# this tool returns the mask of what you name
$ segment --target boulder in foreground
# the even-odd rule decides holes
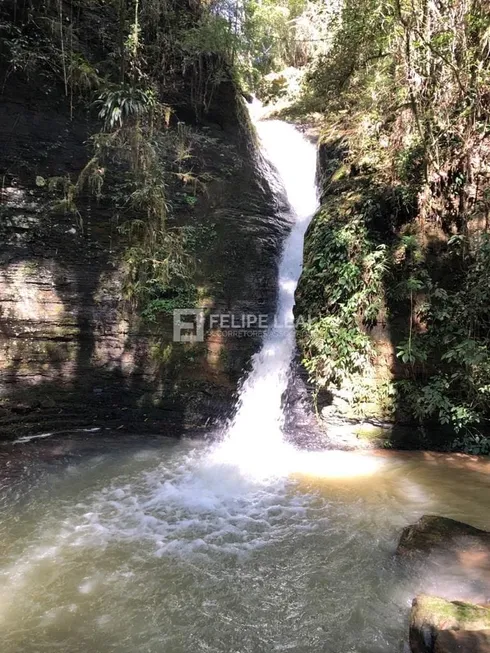
[[[435,549],[442,547],[447,550],[460,551],[477,549],[486,551],[490,554],[490,532],[485,531],[455,520],[433,515],[424,515],[414,524],[406,527],[402,532],[397,549],[396,554],[402,557],[410,557],[415,554],[430,553]]]
[[[462,601],[448,601],[442,598],[422,594],[414,599],[411,612],[409,638],[412,653],[450,653],[457,651],[464,653],[483,653],[489,651],[490,609],[486,607]],[[475,647],[478,642],[479,648]]]

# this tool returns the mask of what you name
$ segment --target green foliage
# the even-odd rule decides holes
[[[425,162],[425,157],[423,145],[416,141],[395,153],[395,160],[394,160],[397,177],[402,183],[420,188],[423,182],[423,178]]]
[[[136,120],[148,115],[156,107],[156,101],[155,96],[152,90],[144,90],[140,88],[123,86],[119,88],[115,87],[104,90],[96,100],[95,105],[98,109],[98,116],[104,123],[105,128],[109,131],[117,127],[121,127],[123,123],[130,119]]]
[[[144,320],[155,324],[162,315],[171,315],[175,309],[182,308],[193,308],[197,307],[198,295],[196,287],[192,285],[186,285],[180,288],[164,289],[157,282],[153,282],[150,287],[150,297],[146,303],[145,307],[141,314]]]
[[[182,32],[180,36],[180,42],[183,49],[186,53],[192,57],[198,57],[204,54],[214,54],[221,55],[224,59],[231,60],[234,53],[239,47],[239,41],[238,36],[233,29],[230,29],[230,22],[223,16],[210,13],[206,13],[196,25]]]
[[[318,27],[321,23],[318,3],[304,0],[217,0],[210,3],[207,11],[203,11],[195,24],[179,31],[178,42],[184,53],[185,66],[195,65],[196,60],[201,68],[203,55],[216,55],[213,74],[217,81],[231,67],[243,87],[251,91],[261,92],[263,75],[291,66],[300,66],[306,63],[312,44],[320,42]],[[313,23],[311,17],[317,14],[316,31],[312,32]]]
[[[369,339],[359,328],[351,317],[347,315],[331,315],[322,318],[316,319],[310,324],[303,327],[300,336],[303,348],[308,351],[308,355],[303,362],[316,391],[332,385],[340,386],[343,382],[354,374],[364,369],[370,362],[373,352]]]
[[[373,101],[365,91],[370,84],[373,66],[383,59],[389,32],[390,20],[386,11],[386,7],[375,0],[363,0],[361,4],[355,0],[344,0],[340,5],[339,11],[330,17],[330,28],[332,35],[328,51],[321,51],[314,60],[307,76],[308,91],[316,100],[319,107],[327,105],[330,110],[349,109],[362,103],[368,106]]]
[[[302,325],[299,331],[299,338],[302,348],[307,354],[303,360],[311,380],[317,388],[327,387],[333,384],[339,386],[348,378],[369,366],[374,352],[365,327],[376,322],[381,307],[382,283],[387,270],[385,246],[376,242],[370,237],[366,224],[371,215],[372,205],[361,201],[354,195],[349,198],[332,197],[316,218],[307,240],[304,270],[298,294],[299,310],[306,310],[314,317]]]
[[[490,237],[486,234],[470,237],[454,233],[437,257],[437,266],[427,253],[420,227],[408,225],[386,246],[381,245],[383,231],[376,230],[387,221],[380,218],[379,211],[389,215],[390,207],[378,204],[376,187],[359,180],[343,178],[333,184],[321,210],[315,218],[306,240],[305,265],[298,291],[298,311],[312,313],[315,319],[299,328],[299,341],[311,382],[316,390],[335,387],[354,388],[351,410],[355,413],[358,402],[362,414],[364,400],[376,403],[383,414],[399,415],[419,422],[423,432],[437,428],[444,428],[446,448],[478,453],[490,453],[489,424],[490,362]],[[396,326],[397,379],[389,384],[390,392],[384,402],[380,388],[370,389],[372,400],[359,398],[363,386],[372,376],[371,365],[379,354],[370,335],[370,327],[377,324],[383,314]]]
[[[393,345],[394,402],[400,415],[426,426],[444,428],[447,446],[479,453],[487,452],[490,412],[488,394],[490,385],[489,254],[487,233],[490,197],[488,180],[480,171],[490,147],[485,101],[489,91],[488,44],[490,17],[484,2],[460,0],[436,7],[422,1],[388,0],[378,3],[373,0],[342,0],[329,17],[330,40],[323,50],[315,53],[308,66],[302,104],[327,115],[325,132],[331,140],[340,132],[346,147],[342,177],[326,175],[326,211],[359,186],[348,170],[386,187],[399,204],[394,215],[395,202],[378,203],[383,220],[365,223],[371,238],[387,244],[379,299]],[[306,307],[336,315],[359,302],[359,308],[341,321],[341,329],[350,323],[368,337],[368,346],[376,346],[365,327],[370,325],[355,282],[359,262],[355,250],[346,249],[338,256],[343,262],[341,270],[334,260],[328,260],[338,278],[328,279],[329,297],[323,295],[320,278],[316,287],[311,263],[331,250],[325,239],[331,231],[318,217],[306,240],[309,257],[300,287],[300,300],[307,291]],[[315,349],[303,348],[310,371],[318,352],[335,338],[334,329],[319,336]],[[373,186],[365,188],[364,197],[379,202]],[[354,339],[346,358],[360,347]],[[374,310],[372,325],[380,311]],[[354,375],[349,370],[345,382]],[[339,343],[346,339],[339,333]]]
[[[456,450],[461,450],[473,455],[490,455],[490,438],[478,432],[466,429],[462,436],[458,436],[453,442],[453,448]]]
[[[257,80],[260,75],[279,70],[290,65],[298,65],[301,48],[297,38],[296,21],[305,9],[307,3],[301,0],[251,0],[244,3],[243,28],[243,38],[244,60],[251,62],[251,73]]]
[[[76,52],[72,52],[70,58],[68,70],[68,82],[73,89],[81,96],[88,95],[95,91],[103,84],[103,80],[99,75],[97,69],[81,54]]]
[[[459,263],[460,273],[459,283],[445,288],[430,279],[425,284],[425,301],[419,305],[418,314],[425,327],[424,331],[415,335],[412,344],[410,362],[402,358],[403,362],[424,363],[428,374],[415,373],[413,378],[402,383],[404,399],[409,411],[422,421],[435,420],[444,425],[449,425],[454,432],[466,434],[463,438],[476,433],[478,428],[484,427],[487,420],[490,391],[490,290],[488,282],[490,275],[490,238],[485,234],[467,255],[461,247],[461,237],[452,236],[449,245],[449,254],[453,263]],[[459,247],[456,253],[450,247]],[[407,346],[402,344],[399,351]],[[462,442],[460,437],[455,443]]]
[[[138,302],[145,306],[146,302],[154,296],[155,288],[163,291],[173,287],[187,283],[193,270],[193,262],[192,258],[185,249],[185,241],[180,231],[171,231],[167,229],[150,235],[155,241],[148,243],[146,234],[139,237],[132,233],[129,247],[125,251],[126,272],[124,286],[126,299]],[[132,229],[146,228],[144,223],[135,224],[134,219],[128,226]]]
[[[366,145],[370,149],[369,161],[377,170],[413,188],[413,193],[425,215],[439,219],[449,211],[452,219],[462,220],[461,212],[472,195],[472,164],[464,153],[481,147],[488,134],[483,106],[490,82],[486,40],[490,31],[490,15],[483,1],[458,0],[437,8],[420,0],[410,3],[404,0],[385,0],[380,3],[373,0],[342,0],[339,10],[330,21],[332,37],[328,48],[313,59],[307,72],[305,94],[316,108],[332,114],[344,112],[350,129],[350,149],[365,158]]]
[[[317,217],[307,238],[305,266],[298,293],[299,309],[312,311],[316,318],[302,325],[299,331],[299,340],[310,379],[316,389],[348,386],[361,374],[365,378],[376,351],[369,335],[369,326],[376,323],[380,312],[379,298],[385,294],[392,311],[403,302],[408,302],[406,337],[397,344],[397,358],[406,367],[405,377],[390,386],[397,395],[391,398],[404,415],[413,417],[422,425],[438,424],[448,429],[448,447],[476,453],[489,453],[490,439],[484,434],[488,429],[490,386],[490,237],[485,236],[468,252],[458,235],[452,237],[446,256],[459,268],[460,281],[446,288],[432,279],[415,235],[403,235],[388,249],[378,246],[369,234],[369,212],[363,213],[363,202],[346,203],[333,196]]]
[[[217,235],[215,223],[208,224],[190,225],[181,229],[185,236],[186,250],[193,255],[203,250],[209,250],[215,241]]]
[[[76,202],[78,190],[77,185],[73,183],[69,175],[51,177],[45,180],[41,177],[37,177],[37,185],[46,189],[53,199],[50,202],[50,209],[55,213],[69,214],[73,216],[80,230],[83,230],[83,219]]]
[[[10,22],[0,22],[0,32],[3,42],[3,47],[6,51],[10,73],[22,71],[28,79],[34,74],[51,64],[46,39],[37,34],[27,33],[18,26]]]

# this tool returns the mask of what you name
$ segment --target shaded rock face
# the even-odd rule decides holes
[[[310,389],[308,388],[306,376],[299,360],[294,360],[288,386],[283,400],[285,420],[284,429],[285,436],[287,440],[304,449],[310,450],[332,448],[331,441],[320,428],[311,402]]]
[[[336,314],[337,307],[345,300],[347,290],[324,274],[318,261],[333,255],[332,262],[336,256],[334,243],[342,242],[341,228],[356,215],[357,208],[356,203],[362,198],[374,199],[375,192],[358,168],[350,162],[347,139],[342,134],[321,142],[318,153],[318,170],[317,175],[321,206],[308,228],[305,239],[305,262],[296,292],[296,304],[295,311],[297,315],[310,315],[314,319]],[[393,443],[393,414],[390,398],[381,390],[389,387],[396,376],[396,355],[387,318],[387,308],[384,298],[380,297],[380,308],[375,325],[358,317],[362,332],[368,337],[375,353],[372,362],[364,365],[363,369],[349,375],[344,370],[339,388],[333,380],[325,387],[317,386],[316,402],[319,410],[321,427],[336,447],[346,449],[366,448]],[[299,331],[298,348],[309,363],[323,347],[322,336],[318,336],[318,347],[309,345],[309,338],[304,343]],[[369,443],[370,436],[363,438],[351,427],[368,421],[381,428],[380,436]],[[371,238],[379,238],[378,230],[384,229],[384,225],[369,224]],[[352,255],[345,250],[340,257],[346,260]],[[332,295],[339,298],[332,305],[331,300]],[[390,210],[379,210],[380,216]]]
[[[412,653],[426,653],[460,651],[468,652],[473,651],[486,651],[490,641],[488,637],[490,622],[490,608],[461,601],[447,601],[441,598],[424,595],[419,595],[413,602],[410,618],[409,642]]]
[[[490,653],[490,629],[479,631],[462,631],[452,630],[440,631],[437,635],[434,649],[435,653]]]
[[[173,434],[208,426],[230,412],[238,381],[261,337],[228,338],[215,330],[196,346],[174,343],[172,316],[165,317],[157,327],[144,322],[123,297],[121,270],[124,246],[109,202],[99,205],[88,197],[84,199],[83,224],[74,215],[49,212],[43,190],[36,185],[36,178],[80,172],[90,156],[84,144],[91,129],[84,115],[70,120],[52,97],[39,101],[28,85],[13,79],[5,85],[0,101],[1,142],[0,173],[4,178],[0,206],[0,234],[4,245],[0,257],[0,432],[7,437],[33,432],[96,424]],[[195,284],[204,290],[207,311],[234,313],[272,313],[275,304],[277,259],[288,225],[271,191],[250,129],[238,114],[246,110],[235,92],[233,104],[229,81],[223,88],[228,113],[220,118],[221,126],[208,124],[193,153],[213,179],[197,205],[180,208],[176,216],[177,224],[205,227],[213,236],[197,248]]]
[[[479,603],[487,603],[490,598],[490,533],[461,522],[437,516],[425,515],[416,524],[406,527],[402,533],[396,553],[399,559],[411,565],[419,576],[427,581],[427,585],[421,584],[421,590],[426,591],[436,582],[436,589],[430,590],[452,599],[470,600]]]

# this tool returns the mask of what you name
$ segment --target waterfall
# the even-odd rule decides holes
[[[277,306],[274,319],[265,334],[261,350],[253,357],[251,371],[242,383],[235,417],[228,429],[225,441],[220,448],[220,454],[244,464],[249,459],[252,467],[257,469],[257,458],[266,461],[264,465],[270,471],[271,459],[279,459],[278,452],[288,448],[283,439],[284,412],[282,398],[286,390],[295,349],[295,333],[293,311],[295,290],[301,273],[305,231],[318,205],[316,185],[316,147],[293,126],[281,121],[260,121],[255,125],[261,141],[263,155],[275,170],[287,199],[289,217],[292,225],[291,231],[284,244],[279,264]]]

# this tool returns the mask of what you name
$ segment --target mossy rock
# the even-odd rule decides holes
[[[425,515],[414,524],[406,527],[402,532],[397,549],[396,554],[402,557],[410,557],[416,554],[428,554],[436,548],[443,548],[447,550],[466,550],[476,548],[490,551],[490,533],[461,522],[447,518],[431,515]]]
[[[421,594],[413,600],[410,621],[409,641],[412,653],[434,653],[439,631],[484,631],[490,628],[490,608],[461,601],[449,601],[442,598]]]

